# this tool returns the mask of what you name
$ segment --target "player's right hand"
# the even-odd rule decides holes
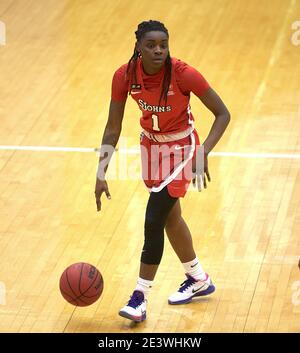
[[[97,208],[98,213],[101,209],[101,196],[104,191],[108,199],[111,199],[111,196],[109,192],[108,186],[106,180],[101,180],[97,178],[96,179],[95,192],[95,196]]]

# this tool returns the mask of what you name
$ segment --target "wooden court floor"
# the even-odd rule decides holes
[[[300,272],[297,266],[300,250],[300,36],[296,21],[300,21],[300,2],[296,0],[213,0],[165,0],[161,1],[131,0],[46,0],[0,0],[0,20],[6,29],[5,44],[0,47],[0,332],[300,332]],[[103,211],[96,213],[94,190],[97,156],[93,149],[99,146],[108,114],[112,76],[115,70],[130,59],[135,42],[134,33],[139,21],[155,19],[164,22],[169,31],[171,55],[181,59],[198,69],[228,105],[232,118],[226,133],[209,158],[209,166],[212,180],[207,190],[200,193],[191,190],[181,202],[184,217],[192,233],[197,254],[206,270],[211,276],[217,289],[213,295],[182,306],[169,306],[166,300],[185,278],[180,264],[166,239],[164,254],[149,301],[146,321],[138,326],[118,316],[118,312],[128,299],[136,283],[143,236],[143,220],[148,194],[139,177],[124,176],[121,157],[138,173],[139,153],[125,155],[116,152],[108,180],[112,200],[103,199]],[[92,263],[102,272],[105,281],[103,294],[95,304],[85,308],[73,307],[62,298],[58,286],[60,275],[69,264],[81,261]],[[129,97],[127,102],[120,145],[134,152],[139,143],[139,111]],[[191,104],[200,138],[204,141],[214,118],[196,97],[192,97]]]

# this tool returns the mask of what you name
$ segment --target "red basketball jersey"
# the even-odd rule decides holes
[[[145,88],[143,81],[142,70],[143,70],[141,58],[137,60],[136,73],[137,83],[131,85],[131,96],[137,103],[142,113],[140,121],[142,128],[151,133],[162,134],[179,132],[184,130],[193,125],[194,118],[191,112],[189,101],[190,101],[190,95],[184,95],[179,88],[176,81],[176,75],[175,70],[176,62],[180,60],[171,57],[172,63],[171,82],[169,88],[167,101],[166,103],[163,96],[159,105],[159,101],[162,88],[163,78],[159,87],[155,90],[150,91]]]

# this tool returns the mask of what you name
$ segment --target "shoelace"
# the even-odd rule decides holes
[[[196,282],[192,277],[188,276],[186,280],[181,284],[181,286],[179,290],[179,292],[183,292]]]
[[[139,291],[134,291],[127,305],[132,307],[135,308],[141,305],[144,300],[142,293],[138,292]]]

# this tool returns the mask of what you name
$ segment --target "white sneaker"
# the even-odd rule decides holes
[[[200,296],[204,296],[212,293],[215,291],[215,287],[212,282],[208,274],[206,274],[206,278],[203,280],[197,280],[188,274],[186,274],[187,279],[182,283],[178,291],[174,293],[169,297],[168,302],[170,304],[182,304],[189,303],[193,297]]]
[[[122,308],[119,313],[119,315],[128,319],[132,320],[136,322],[141,322],[145,320],[146,318],[146,300],[143,292],[136,290],[135,290],[130,298],[130,299],[127,305]]]

